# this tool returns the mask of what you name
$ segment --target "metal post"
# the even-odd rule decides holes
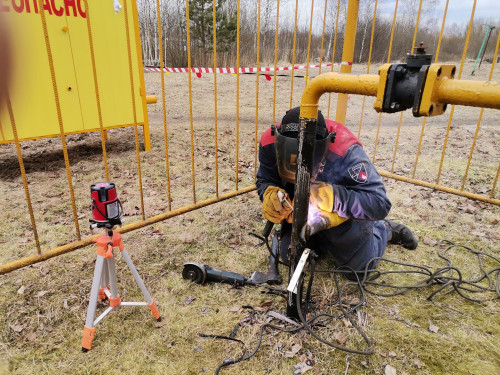
[[[359,6],[359,0],[349,0],[348,4],[346,26],[344,36],[342,59],[341,66],[341,73],[351,73],[354,54],[355,41]],[[336,117],[336,121],[345,125],[348,96],[347,94],[338,94]]]
[[[290,254],[289,280],[291,280],[300,257],[305,247],[305,243],[300,237],[301,230],[307,223],[311,173],[313,168],[313,160],[317,119],[317,112],[310,117],[303,117],[304,110],[301,106],[300,117],[300,126],[298,138],[299,142],[298,149],[297,168],[294,191],[294,211],[290,246],[289,250]],[[299,318],[296,294],[292,292],[289,293],[287,308],[287,316],[295,318]],[[297,294],[301,293],[298,287]]]

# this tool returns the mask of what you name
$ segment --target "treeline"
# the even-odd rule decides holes
[[[333,51],[337,13],[337,0],[327,0],[326,9],[323,1],[317,1],[313,12],[312,31],[310,46],[310,63],[332,62],[332,53],[335,53],[335,62],[341,62],[347,6],[347,0],[341,0],[339,10],[335,52]],[[186,67],[188,63],[186,23],[186,0],[160,0],[163,58],[166,67]],[[190,36],[191,67],[213,67],[213,0],[188,0]],[[237,49],[237,2],[230,0],[216,0],[217,67],[236,67]],[[240,0],[239,42],[240,66],[256,66],[258,26],[258,0]],[[400,0],[396,20],[391,53],[391,61],[403,60],[411,49],[419,5],[419,0]],[[139,24],[145,66],[158,66],[160,62],[156,4],[156,0],[138,0]],[[288,65],[292,62],[295,21],[295,0],[281,0],[279,7],[279,24],[277,58],[279,65]],[[261,0],[260,29],[260,65],[270,66],[274,64],[277,0]],[[364,63],[368,61],[374,8],[373,0],[361,0],[357,28],[354,63]],[[439,0],[426,0],[426,9],[422,11],[416,40],[424,42],[429,53],[435,54],[442,20],[435,10]],[[379,8],[376,15],[371,62],[384,62],[388,60],[393,17]],[[466,38],[467,24],[451,24],[447,22],[440,51],[440,61],[458,61],[461,57]],[[307,59],[311,11],[309,2],[299,1],[297,20],[295,55],[295,64],[305,64]],[[467,55],[468,59],[476,59],[487,29],[485,25],[493,22],[475,18],[471,34]],[[485,54],[486,61],[493,56],[499,24],[491,34]]]

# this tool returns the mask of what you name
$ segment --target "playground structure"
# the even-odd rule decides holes
[[[208,195],[197,186],[196,146],[194,139],[196,124],[193,112],[195,89],[193,73],[200,74],[191,66],[189,16],[186,17],[187,75],[190,148],[190,170],[193,201],[173,208],[171,196],[175,194],[171,185],[169,159],[179,150],[169,148],[166,95],[168,90],[165,74],[161,74],[161,102],[164,131],[165,166],[155,172],[165,176],[166,188],[165,212],[147,217],[144,202],[141,159],[137,127],[144,125],[145,148],[149,150],[149,137],[146,93],[148,89],[145,84],[140,53],[135,1],[124,1],[122,10],[115,15],[111,3],[84,0],[78,3],[82,6],[79,18],[68,16],[61,18],[40,6],[38,12],[9,14],[20,18],[23,26],[39,39],[32,52],[41,62],[33,71],[34,91],[12,92],[5,110],[0,116],[3,143],[11,142],[15,144],[24,187],[36,254],[24,254],[0,265],[1,274],[90,245],[96,236],[82,236],[80,229],[84,220],[78,218],[87,210],[74,194],[71,169],[65,135],[77,132],[100,131],[103,161],[102,179],[110,180],[105,141],[107,128],[134,126],[138,181],[135,196],[140,200],[139,219],[120,228],[116,232],[125,233],[254,190],[253,181],[245,181],[245,186],[239,185],[241,162],[253,162],[253,179],[257,168],[258,137],[262,128],[259,115],[259,73],[255,81],[255,126],[253,130],[253,153],[240,154],[240,75],[245,72],[238,60],[234,69],[236,91],[234,113],[234,150],[232,190],[219,193],[219,139],[217,107],[224,98],[218,96],[217,50],[213,51],[214,126],[213,131],[214,154],[213,195]],[[427,115],[431,105],[451,105],[442,116],[449,116],[440,153],[436,177],[418,178],[417,171],[428,118],[420,120],[420,138],[413,140],[418,149],[409,172],[401,173],[396,169],[399,143],[404,122],[409,120],[400,115],[388,168],[378,168],[383,176],[478,200],[499,206],[497,182],[499,177],[500,164],[493,159],[493,170],[488,173],[490,189],[478,193],[469,182],[469,172],[485,108],[481,108],[474,131],[474,138],[460,169],[463,173],[457,187],[442,182],[442,172],[456,105],[493,108],[499,109],[500,89],[498,84],[461,80],[468,44],[467,38],[461,61],[452,78],[452,69],[438,62],[440,42],[434,54],[434,64],[427,73],[433,88],[421,98],[428,102]],[[364,75],[346,75],[352,72],[359,5],[359,0],[349,0],[347,10],[341,61],[330,61],[328,66],[319,65],[318,73],[329,73],[310,81],[312,71],[309,50],[305,64],[305,89],[302,102],[304,109],[303,117],[314,120],[318,101],[322,100],[321,110],[329,117],[331,103],[336,101],[336,120],[345,124],[355,133],[361,134],[365,111],[375,113],[365,102],[365,96],[376,96],[378,103],[383,98],[390,65],[382,66],[380,76],[370,70],[370,58]],[[35,189],[25,171],[20,141],[55,135],[60,135],[64,155],[71,213],[74,223],[74,232],[68,234],[64,245],[42,249],[43,231],[37,222],[30,192]],[[277,44],[280,12],[278,0],[276,13],[275,55],[273,67],[266,72],[273,81],[272,122],[277,121],[284,109],[300,104],[293,100],[295,63],[286,79],[290,81],[290,101],[286,108],[279,107],[277,88],[278,77]],[[361,118],[354,120],[348,116],[348,95],[363,95]],[[377,123],[375,144],[371,146],[376,167],[382,116],[380,112]],[[488,81],[494,77],[500,34],[496,37],[495,50]],[[62,48],[64,55],[59,56],[55,47],[57,43],[76,44],[78,48]],[[262,70],[259,53],[260,33],[257,32],[256,73]],[[398,13],[395,8],[387,63],[391,64],[391,47],[394,36],[394,23]],[[333,51],[337,46],[337,35],[340,0],[336,10],[337,21],[334,30]],[[411,47],[416,46],[421,4],[420,5]],[[37,110],[22,111],[24,102],[37,103]],[[476,4],[474,0],[468,30],[470,35]],[[442,38],[446,17],[446,8],[442,20],[439,43]],[[313,16],[312,10],[309,25],[309,41],[312,33]],[[327,27],[334,28],[322,22],[322,42]],[[237,57],[239,53],[239,20],[238,16],[237,39]],[[338,94],[338,98],[329,96],[320,97],[325,92]],[[161,41],[162,30],[158,19],[158,33]],[[160,58],[160,71],[167,70]],[[259,23],[261,7],[260,1],[257,10]],[[323,62],[323,41],[319,61]],[[117,59],[109,65],[109,55]],[[440,77],[440,67],[448,78]],[[340,66],[341,75],[332,71]],[[376,24],[372,22],[372,40]],[[157,0],[157,12],[160,13],[160,4]],[[160,57],[164,53],[160,43]],[[21,95],[32,95],[29,100]],[[65,68],[74,64],[74,70]],[[378,9],[375,1],[374,16]],[[214,42],[218,36],[213,32]]]

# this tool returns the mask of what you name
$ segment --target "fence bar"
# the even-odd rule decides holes
[[[458,189],[451,188],[441,185],[411,178],[402,176],[392,173],[386,171],[378,170],[379,174],[384,177],[390,178],[401,181],[406,182],[444,192],[453,194],[480,201],[497,205],[500,205],[500,199],[496,199],[491,196],[489,197],[481,195],[468,192],[462,191]]]
[[[349,0],[347,11],[346,27],[344,35],[343,51],[340,71],[343,73],[351,73],[353,60],[355,43],[358,13],[359,9],[359,0]],[[339,93],[337,98],[336,121],[344,125],[346,124],[346,115],[348,95]]]
[[[398,7],[399,0],[396,0],[394,13],[392,26],[391,31],[390,43],[389,46],[387,63],[390,63],[390,59],[392,50],[393,39],[394,35],[396,19]],[[374,163],[376,155],[379,136],[380,130],[382,113],[379,114],[377,129],[373,155],[372,160]]]
[[[259,115],[258,111],[259,107],[259,81],[260,75],[259,77],[260,57],[260,22],[261,4],[261,0],[258,0],[257,21],[257,33],[256,68],[257,72],[256,77],[256,97],[255,120],[255,132],[254,155],[254,179],[256,183],[257,177],[257,165],[258,143],[258,126],[259,120],[258,115]],[[292,72],[292,83],[293,81],[293,70]]]
[[[273,97],[273,125],[276,121],[275,119],[276,105],[276,81],[277,61],[277,57],[278,37],[279,15],[279,10],[280,2],[281,1],[277,0],[277,10],[276,21],[275,36],[275,40],[274,61],[274,71],[273,76],[274,80]]]
[[[466,39],[461,60],[461,62],[457,79],[460,80],[463,69],[464,63],[465,61],[472,28],[475,10],[477,0],[474,0],[473,6],[472,8],[471,15],[467,32]],[[448,124],[445,138],[443,146],[442,153],[436,180],[436,185],[438,185],[440,178],[445,154],[449,136],[455,106],[452,105],[450,112]]]
[[[333,46],[332,57],[331,72],[333,72],[335,58],[336,46],[337,36],[338,24],[340,5],[340,0],[338,0],[337,6],[336,17],[335,29],[334,36],[334,41]],[[330,92],[328,95],[328,105],[327,118],[330,118],[331,95],[331,93]]]
[[[48,58],[55,101],[61,140],[64,158],[69,190],[71,199],[72,209],[75,227],[78,240],[81,238],[77,214],[70,166],[66,142],[61,109],[55,74],[51,47],[47,28],[45,12],[43,0],[38,1],[40,11],[45,40],[46,50]]]
[[[466,182],[471,161],[477,138],[482,118],[484,110],[484,108],[481,108],[473,141],[471,148],[470,153],[461,186],[460,191],[464,189],[465,182]],[[491,67],[489,76],[488,81],[491,81],[493,73],[495,66],[500,40],[500,33],[498,33],[497,41]]]
[[[165,162],[167,183],[168,203],[168,207],[171,211],[171,198],[169,164],[168,139],[168,133],[166,115],[166,100],[165,96],[164,67],[163,42],[162,36],[161,21],[161,16],[160,1],[156,0],[157,12],[157,24],[159,45],[160,63],[160,68],[162,96],[163,123],[164,131]]]
[[[125,233],[145,227],[153,224],[197,209],[202,208],[221,201],[256,190],[256,185],[239,190],[224,194],[216,198],[212,198],[187,206],[155,216],[117,228],[115,231],[119,233]],[[44,252],[40,255],[34,255],[22,258],[17,260],[0,266],[0,275],[13,271],[17,269],[49,259],[56,256],[60,255],[82,248],[91,244],[101,234],[97,234],[90,237],[61,246]]]
[[[320,53],[320,63],[319,68],[318,75],[321,74],[322,63],[323,59],[323,49],[325,32],[325,28],[327,9],[327,0],[325,0],[324,11],[323,19],[322,34],[321,44]]]
[[[132,103],[134,126],[134,130],[136,150],[136,158],[138,170],[138,175],[140,195],[141,207],[143,221],[145,218],[142,179],[141,163],[140,159],[139,140],[138,136],[137,115],[136,110],[135,91],[133,75],[133,71],[131,51],[130,38],[129,24],[128,19],[128,12],[127,1],[124,1],[124,14],[127,46],[128,58],[130,80]]]
[[[88,5],[88,1],[84,0],[84,4],[86,11],[86,15],[87,27],[89,43],[93,74],[95,92],[99,123],[100,130],[103,159],[105,171],[106,181],[110,181],[107,159],[106,146],[105,147],[106,134],[103,126],[102,111],[101,107],[99,90],[96,67],[95,59],[95,55],[93,41],[91,23],[90,14],[91,16],[90,8]]]
[[[7,107],[9,114],[12,129],[15,143],[16,147],[17,155],[25,192],[26,200],[29,212],[32,227],[37,248],[37,252],[40,256],[41,252],[41,248],[34,215],[30,195],[26,173],[22,156],[22,153],[18,136],[16,123],[10,99],[10,98],[7,94],[6,101]],[[1,123],[0,128],[2,128]]]
[[[395,172],[394,171],[394,166],[396,158],[399,141],[401,128],[402,126],[403,116],[404,112],[401,112],[400,115],[398,126],[397,135],[393,154],[393,158],[391,168],[391,173]],[[414,30],[414,33],[411,46],[410,51],[413,51],[414,46],[415,46],[419,23],[421,12],[422,4],[422,0],[420,0],[419,5],[416,22]]]
[[[213,0],[213,48],[213,60],[214,88],[214,126],[215,136],[214,140],[215,146],[215,176],[216,182],[215,186],[216,192],[216,197],[220,196],[219,195],[218,185],[218,125],[217,120],[218,116],[217,105],[217,54],[216,47],[217,43],[216,32],[216,0]]]
[[[314,7],[314,0],[312,0],[311,8],[310,23],[308,39],[308,46],[307,50],[306,67],[305,82],[306,86],[309,79],[308,70],[309,70],[310,54],[311,41],[312,33],[313,13]]]
[[[368,61],[367,66],[367,70],[366,74],[369,74],[371,61],[371,57],[373,44],[375,27],[376,15],[378,0],[375,0],[373,17],[372,24],[371,36],[370,43]],[[366,98],[366,96],[363,96],[362,106],[361,111],[360,122],[358,132],[358,138],[359,138],[361,134],[361,130],[364,113],[364,109]]]
[[[500,174],[500,162],[499,165],[497,169],[497,172],[495,178],[493,182],[491,191],[489,195],[490,198],[493,198],[496,187]]]
[[[235,158],[236,160],[235,164],[236,172],[235,180],[236,190],[238,190],[239,168],[239,91],[240,93],[239,85],[239,81],[240,75],[239,77],[240,59],[240,0],[237,0],[237,37],[236,72],[236,154]]]
[[[437,63],[441,45],[442,39],[447,13],[449,2],[449,0],[446,1],[446,2],[442,20],[442,24],[438,41],[435,58],[434,62]],[[421,150],[422,142],[424,134],[426,123],[426,121],[427,117],[423,117],[422,125],[420,137],[415,162],[413,168],[412,174],[412,178],[416,177],[415,176],[416,170],[418,163],[419,157]]]
[[[189,100],[190,122],[191,155],[192,184],[193,188],[193,203],[196,204],[196,195],[195,180],[194,157],[194,136],[193,121],[192,98],[192,82],[191,59],[190,32],[189,19],[189,0],[186,0],[186,29],[187,43],[188,65],[188,78]]]
[[[290,109],[292,108],[293,88],[294,81],[295,61],[296,46],[297,28],[298,5],[298,0],[296,0],[295,11],[294,32],[293,42],[292,57],[292,63],[291,80],[290,101]],[[259,1],[259,7],[260,5],[260,0]],[[259,20],[260,22],[260,17]],[[260,33],[260,28],[259,31]]]

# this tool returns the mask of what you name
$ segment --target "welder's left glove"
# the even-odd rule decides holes
[[[322,182],[315,182],[311,184],[310,191],[310,199],[308,223],[317,220],[320,216],[326,223],[326,228],[321,229],[328,229],[339,225],[348,220],[348,218],[341,217],[335,212],[333,212],[334,204],[334,193],[332,185]]]

